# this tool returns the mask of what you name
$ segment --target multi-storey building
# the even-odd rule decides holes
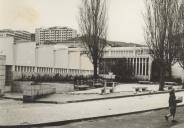
[[[2,30],[0,30],[0,37],[13,37],[14,39],[14,41],[23,40],[27,41],[31,41],[31,33],[27,31],[18,30],[4,29]]]
[[[37,28],[35,33],[36,35],[36,41],[37,45],[44,44],[55,43],[60,42],[73,38],[77,37],[77,31],[71,28],[65,27],[52,27],[48,28]]]

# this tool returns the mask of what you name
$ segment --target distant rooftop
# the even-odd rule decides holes
[[[146,45],[143,45],[130,42],[131,43],[116,41],[107,41],[108,45],[112,47],[146,47]],[[81,37],[82,39],[81,35],[80,37],[73,38],[63,41],[65,42],[69,42],[72,41],[70,42],[74,41],[77,42],[81,41]]]
[[[0,32],[20,32],[24,33],[22,32],[27,33],[31,33],[28,31],[23,30],[19,30],[7,29],[0,29]]]
[[[35,28],[38,29],[66,29],[75,30],[75,29],[65,26],[64,27],[58,26],[55,26],[51,27],[45,27]]]
[[[143,45],[130,42],[130,43],[123,42],[117,41],[108,41],[108,45],[110,45],[112,47],[144,47],[147,45]]]

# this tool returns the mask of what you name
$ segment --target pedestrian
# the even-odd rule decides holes
[[[168,122],[169,117],[173,116],[172,117],[172,122],[177,122],[175,120],[176,106],[176,100],[175,91],[176,90],[172,89],[169,94],[170,95],[169,98],[169,106],[170,114],[166,115],[165,118]]]

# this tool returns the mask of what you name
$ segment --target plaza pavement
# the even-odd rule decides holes
[[[111,117],[96,119],[88,120],[77,122],[75,122],[63,125],[48,126],[38,127],[41,128],[183,128],[184,126],[184,108],[182,105],[181,107],[177,107],[176,118],[176,122],[172,122],[172,118],[170,118],[167,122],[164,117],[169,111],[168,109],[164,109],[153,111],[144,112],[133,114],[124,115],[120,116]]]
[[[58,104],[67,103],[76,102],[92,100],[103,99],[113,98],[120,97],[134,96],[139,95],[153,93],[157,92],[158,88],[158,85],[156,84],[152,84],[148,85],[140,84],[132,83],[134,84],[120,84],[115,88],[114,93],[109,93],[109,89],[107,90],[107,94],[101,94],[101,88],[92,89],[83,91],[79,91],[60,93],[61,91],[58,92],[58,93],[47,96],[36,100],[36,102],[55,103],[60,103]],[[4,97],[5,98],[11,99],[22,100],[23,98],[23,97],[21,93],[6,93]],[[149,91],[138,93],[135,92],[135,87],[147,87]],[[181,88],[181,86],[175,86],[176,89]],[[57,89],[60,90],[62,89],[60,89],[57,85]]]
[[[1,113],[0,120],[0,126],[3,127],[8,126],[29,125],[33,125],[37,124],[42,125],[52,123],[63,123],[82,120],[86,119],[90,119],[104,117],[120,115],[128,114],[138,112],[143,112],[145,111],[158,109],[167,107],[168,105],[168,98],[169,94],[167,93],[162,93],[164,94],[146,95],[131,97],[126,97],[122,98],[110,99],[94,101],[79,102],[75,103],[61,104],[25,104],[19,103],[22,101],[11,101],[16,103],[16,105],[9,105],[8,101],[0,100],[0,113]],[[180,92],[176,92],[176,96],[183,96],[184,98],[184,92],[182,91]],[[184,102],[183,102],[178,105],[184,105]]]

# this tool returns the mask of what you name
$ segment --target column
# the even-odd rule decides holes
[[[129,58],[127,58],[127,69],[129,69]]]
[[[37,67],[38,69],[38,47],[36,47],[35,50],[35,68],[34,72],[38,72]]]
[[[13,60],[12,71],[15,71],[16,59],[16,43],[14,41],[13,46]]]
[[[69,74],[69,70],[70,66],[69,68],[70,62],[70,52],[68,50],[68,59],[67,70],[67,74]]]
[[[147,58],[145,58],[145,64],[144,62],[145,66],[145,72],[144,72],[146,79],[147,77]]]
[[[141,77],[142,73],[142,58],[139,58],[139,74]]]
[[[139,58],[139,74],[141,77],[142,73],[142,58]]]
[[[82,65],[81,61],[82,53],[80,53],[79,58],[79,73],[80,75],[81,66],[82,68],[81,63]]]
[[[56,68],[56,50],[53,50],[53,68],[52,69],[54,73],[54,69]]]
[[[137,58],[137,75],[140,75],[140,58]]]
[[[144,74],[146,78],[146,58],[144,58]]]
[[[137,75],[137,58],[135,58],[135,75]]]
[[[134,67],[134,58],[132,58],[132,69],[133,73],[135,68]],[[136,73],[132,74],[135,75],[135,74]]]
[[[142,76],[144,76],[144,58],[142,58]]]
[[[153,61],[151,57],[149,57],[148,60],[148,75],[149,81],[151,78],[151,73],[152,61]]]

